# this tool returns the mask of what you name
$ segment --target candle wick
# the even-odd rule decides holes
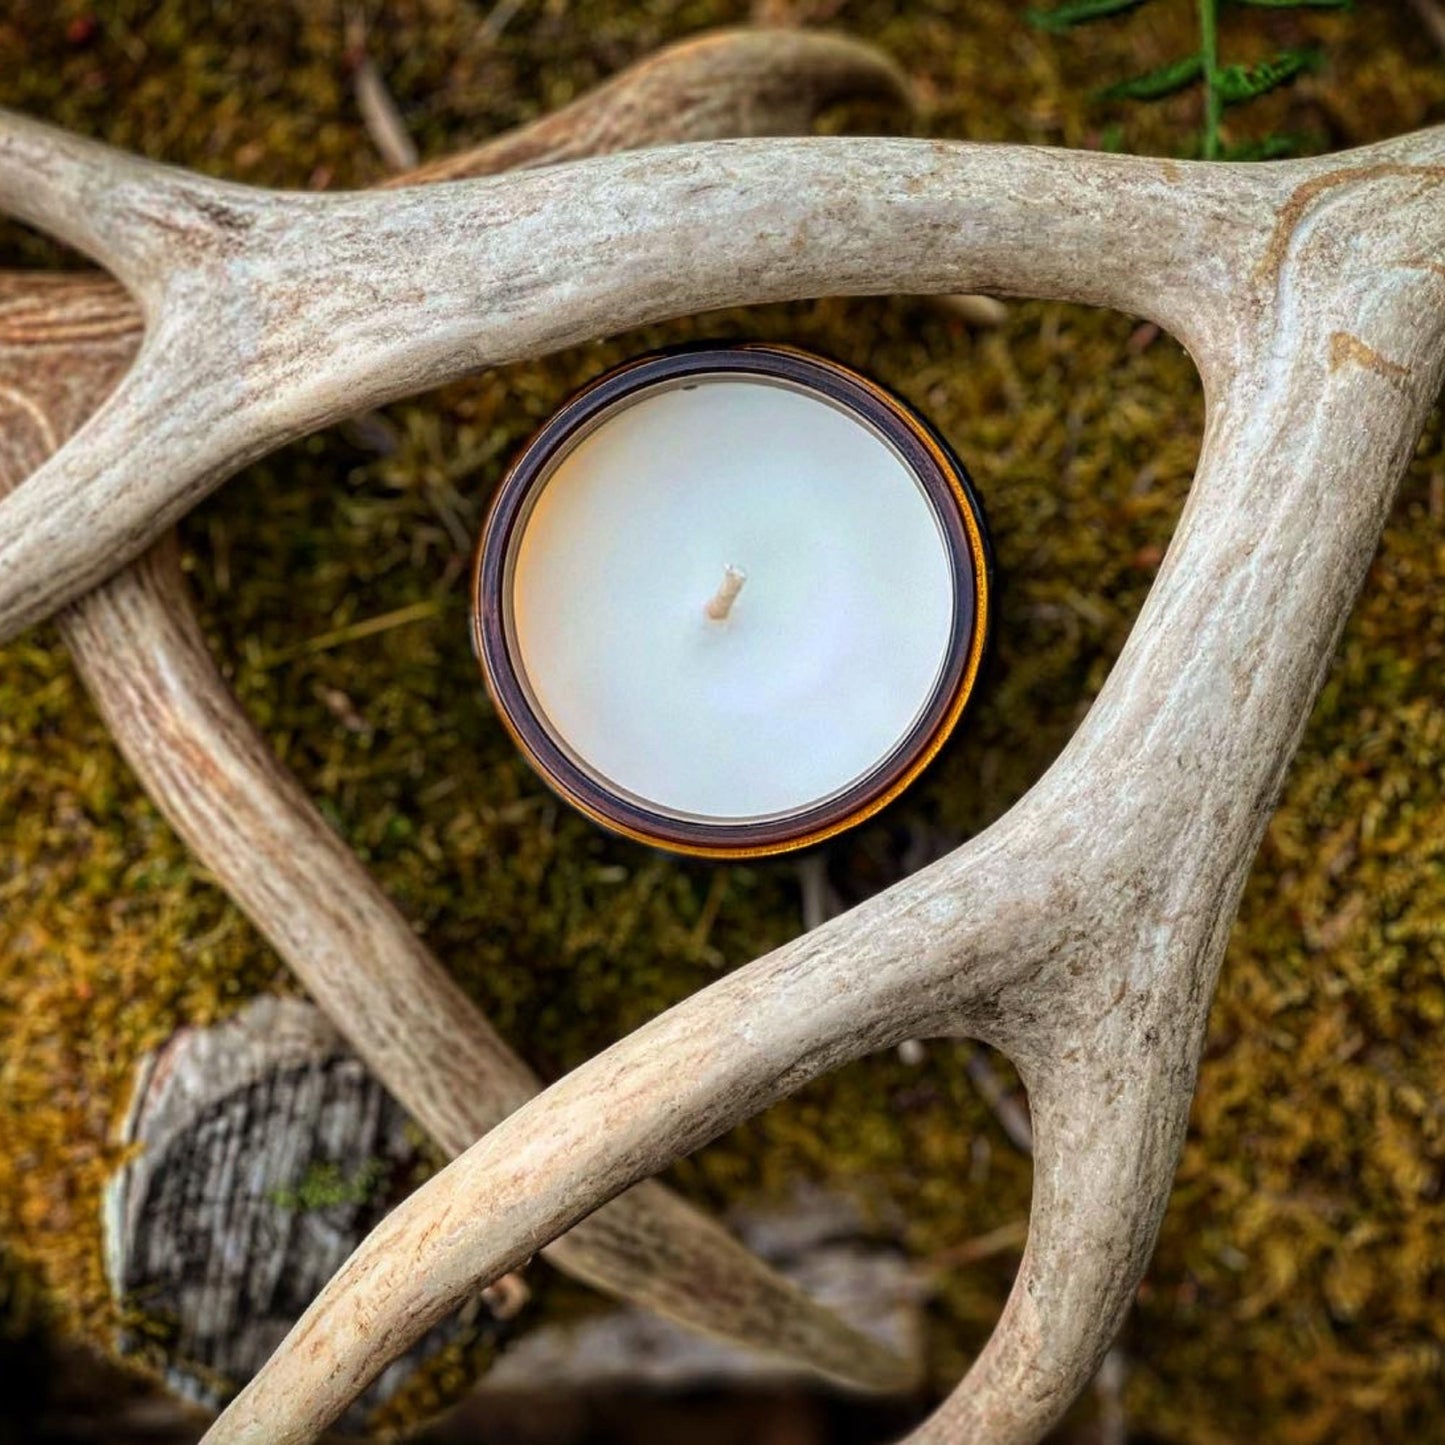
[[[746,574],[740,569],[730,564],[725,567],[722,582],[714,596],[706,605],[704,610],[707,618],[718,623],[727,619],[746,579]]]

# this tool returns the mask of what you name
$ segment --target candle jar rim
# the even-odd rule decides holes
[[[528,763],[558,796],[612,833],[678,853],[721,860],[766,856],[810,847],[870,818],[898,797],[930,763],[951,735],[975,687],[992,631],[993,559],[982,503],[962,463],[928,420],[893,392],[841,362],[788,344],[753,341],[699,341],[646,353],[610,368],[571,396],[531,438],[502,479],[479,539],[471,572],[471,633],[485,685],[501,720]],[[600,776],[555,733],[531,689],[519,656],[507,598],[522,531],[541,492],[563,460],[594,431],[632,404],[675,386],[730,377],[780,385],[833,405],[870,430],[894,451],[928,502],[944,538],[953,589],[953,623],[940,674],[909,731],[863,775],[805,807],[764,818],[714,819],[664,811]]]

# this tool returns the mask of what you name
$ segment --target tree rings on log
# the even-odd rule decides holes
[[[323,1285],[385,1214],[417,1183],[429,1160],[421,1133],[313,1005],[298,1000],[262,997],[221,1025],[181,1030],[140,1066],[120,1138],[136,1152],[107,1185],[103,1206],[107,1274],[122,1313],[118,1349],[155,1367],[175,1393],[212,1409],[223,1405],[258,1371]],[[342,1426],[356,1429],[428,1359],[450,1344],[481,1344],[500,1338],[508,1327],[479,1296],[387,1370],[353,1406]],[[515,1314],[515,1289],[500,1313]]]

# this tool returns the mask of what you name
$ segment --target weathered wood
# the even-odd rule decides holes
[[[60,629],[118,743],[165,814],[263,931],[377,1075],[448,1153],[458,1153],[537,1089],[537,1082],[456,986],[266,746],[223,681],[201,635],[172,543],[162,542],[134,566],[61,614]],[[845,1326],[747,1254],[718,1226],[653,1184],[601,1212],[545,1253],[566,1272],[693,1327],[861,1386],[884,1389],[909,1382],[912,1368]],[[898,92],[897,72],[869,48],[832,37],[734,31],[676,46],[568,109],[565,126],[553,118],[477,148],[426,173],[429,180],[547,158],[561,147],[583,152],[591,144],[624,146],[736,128],[753,133],[783,126],[848,93]],[[78,429],[130,365],[141,342],[141,315],[126,292],[109,277],[0,275],[0,493],[18,482]]]
[[[122,1309],[121,1354],[139,1354],[154,1363],[177,1395],[216,1409],[257,1371],[323,1283],[400,1196],[422,1161],[411,1121],[314,1007],[302,1001],[261,997],[233,1018],[207,1029],[183,1029],[141,1065],[118,1142],[139,1148],[108,1184],[104,1197],[106,1272]],[[381,1376],[341,1422],[357,1428],[429,1355],[463,1336],[505,1337],[508,1322],[476,1297]]]

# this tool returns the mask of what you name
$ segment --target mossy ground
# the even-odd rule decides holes
[[[185,524],[188,561],[217,653],[249,711],[383,884],[512,1042],[552,1076],[801,927],[794,865],[716,867],[678,862],[605,837],[553,801],[520,761],[484,701],[466,641],[462,572],[475,527],[510,453],[578,382],[649,345],[704,335],[784,337],[866,368],[919,404],[958,446],[987,497],[1002,578],[991,684],[946,755],[901,806],[835,850],[838,871],[866,882],[870,860],[908,825],[962,837],[1001,813],[1053,758],[1105,678],[1167,546],[1195,460],[1203,409],[1193,368],[1178,346],[1125,316],[1019,303],[1002,330],[977,334],[926,301],[828,300],[683,321],[483,376],[385,412],[396,448],[380,457],[345,429],[310,439],[248,470]],[[1168,1442],[1421,1440],[1444,1437],[1445,1166],[1445,713],[1435,673],[1445,649],[1445,439],[1437,419],[1424,439],[1252,878],[1221,983],[1192,1129],[1158,1253],[1127,1333],[1129,1421],[1141,1433]],[[213,1019],[256,990],[286,986],[284,969],[159,818],[116,754],[49,627],[0,649],[0,1246],[45,1292],[57,1329],[99,1339],[111,1318],[98,1255],[97,1192],[114,1159],[107,1135],[138,1055],[182,1023]],[[1091,102],[1095,87],[1190,48],[1191,6],[1163,0],[1126,22],[1051,39],[1027,28],[1014,5],[797,0],[529,4],[490,42],[466,0],[408,0],[373,15],[375,56],[426,156],[554,108],[653,47],[708,25],[754,18],[832,23],[887,47],[920,83],[927,134],[1179,152],[1195,120],[1189,97],[1133,111]],[[14,0],[0,16],[0,101],[159,157],[257,184],[346,187],[382,174],[349,95],[339,6],[166,0],[101,7]],[[962,1046],[933,1044],[921,1069],[885,1057],[842,1071],[734,1133],[674,1173],[679,1185],[712,1202],[778,1194],[806,1175],[859,1191],[921,1262],[1026,1215],[1029,1173],[969,1084]],[[1238,11],[1225,38],[1232,59],[1308,33],[1328,43],[1324,72],[1253,110],[1238,130],[1289,128],[1334,149],[1443,118],[1445,67],[1405,7],[1374,2],[1343,18]],[[1016,1258],[1011,1253],[939,1274],[930,1348],[939,1384],[957,1375],[997,1314]],[[53,248],[12,226],[0,232],[0,259],[54,265]],[[397,623],[360,641],[346,629],[379,616]]]

